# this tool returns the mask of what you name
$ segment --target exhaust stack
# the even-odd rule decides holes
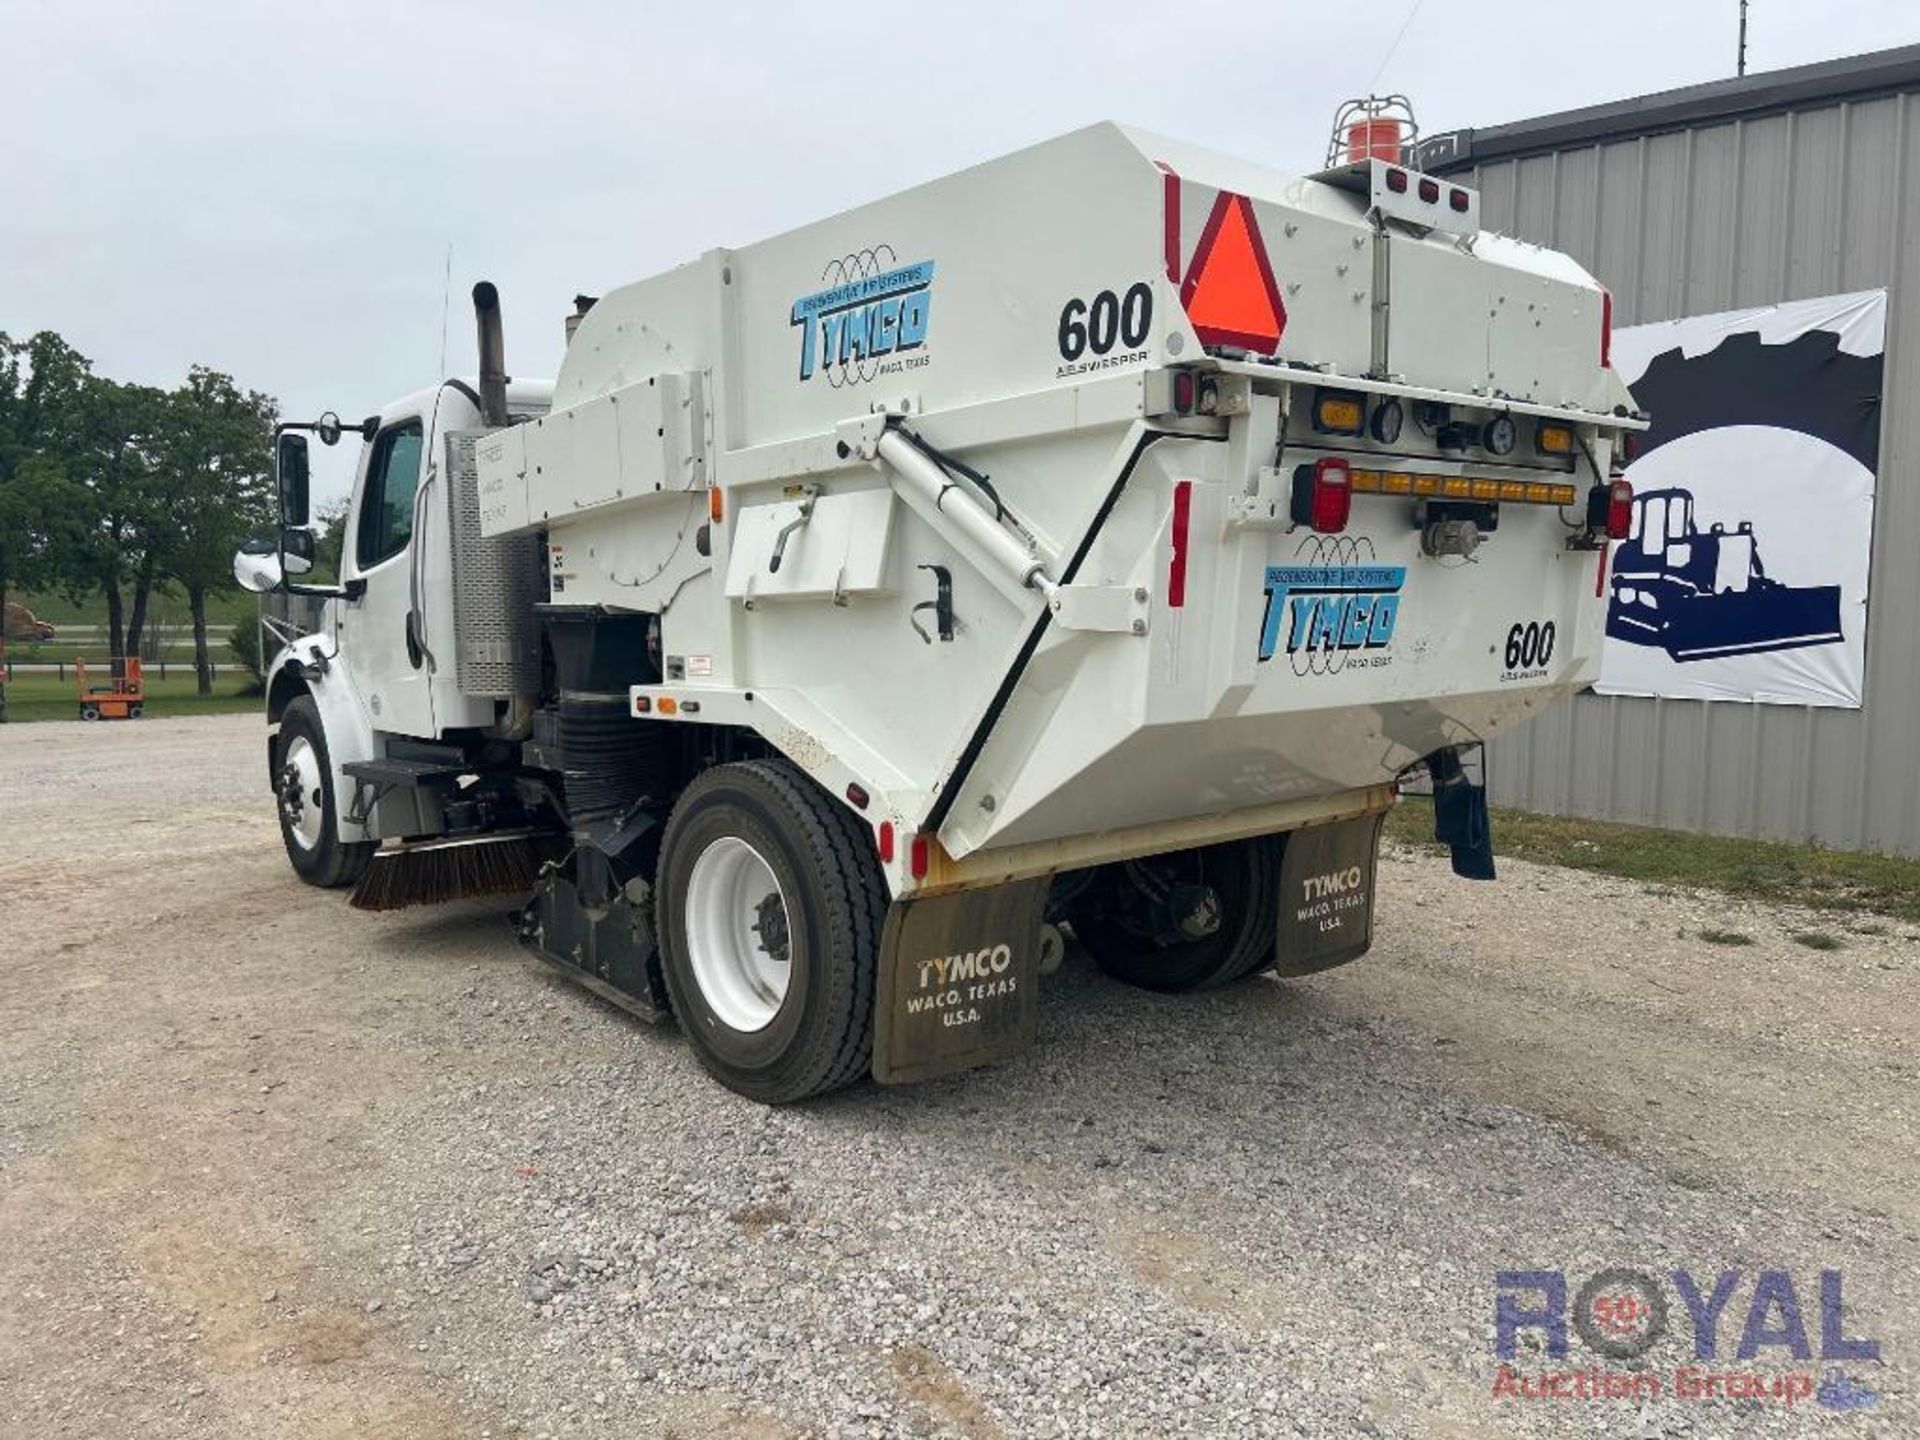
[[[472,293],[477,325],[479,360],[479,393],[483,418],[489,427],[504,427],[508,422],[506,387],[508,379],[504,366],[504,334],[497,289],[492,283],[484,280],[475,284]]]

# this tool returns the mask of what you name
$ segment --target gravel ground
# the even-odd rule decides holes
[[[1374,954],[1342,972],[1199,997],[1155,997],[1105,982],[1079,954],[1047,985],[1040,1047],[1000,1070],[767,1112],[708,1083],[672,1030],[638,1026],[519,953],[495,904],[367,917],[297,883],[283,862],[263,785],[260,723],[238,716],[125,725],[0,727],[0,1429],[10,1436],[534,1436],[1681,1435],[1920,1434],[1910,1379],[1917,1329],[1915,1082],[1920,933],[1509,863],[1498,886],[1468,886],[1424,853],[1388,856]],[[1564,1268],[1572,1284],[1607,1266],[1744,1275],[1720,1325],[1722,1368],[1780,1372],[1780,1350],[1732,1361],[1757,1269],[1789,1271],[1819,1346],[1818,1271],[1844,1271],[1848,1333],[1879,1339],[1883,1361],[1845,1367],[1880,1403],[1848,1414],[1750,1401],[1549,1401],[1495,1397],[1494,1274],[1512,1268]],[[1665,1376],[1690,1359],[1691,1328],[1676,1297],[1672,1332],[1647,1358]],[[1705,944],[1702,928],[1749,934],[1748,946]],[[1812,930],[1843,942],[1822,952],[1791,938]]]

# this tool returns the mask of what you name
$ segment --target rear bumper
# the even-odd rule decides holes
[[[937,844],[932,847],[928,874],[911,888],[917,893],[937,893],[995,886],[1021,879],[1266,834],[1285,832],[1382,813],[1396,804],[1396,790],[1392,784],[1376,784],[1327,794],[1286,800],[1211,813],[975,851],[955,859]]]

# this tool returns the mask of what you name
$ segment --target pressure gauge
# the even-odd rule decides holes
[[[1503,456],[1512,452],[1517,444],[1517,427],[1510,414],[1501,414],[1488,421],[1483,429],[1482,442],[1484,449],[1491,454]]]

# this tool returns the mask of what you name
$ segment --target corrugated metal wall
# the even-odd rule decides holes
[[[1582,695],[1493,746],[1489,765],[1496,804],[1701,831],[1797,840],[1920,856],[1920,417],[1913,347],[1920,341],[1920,97],[1904,93],[1481,165],[1471,173],[1483,196],[1483,224],[1572,253],[1614,290],[1616,324],[1625,325],[1885,286],[1889,291],[1885,402],[1869,597],[1864,710]]]

